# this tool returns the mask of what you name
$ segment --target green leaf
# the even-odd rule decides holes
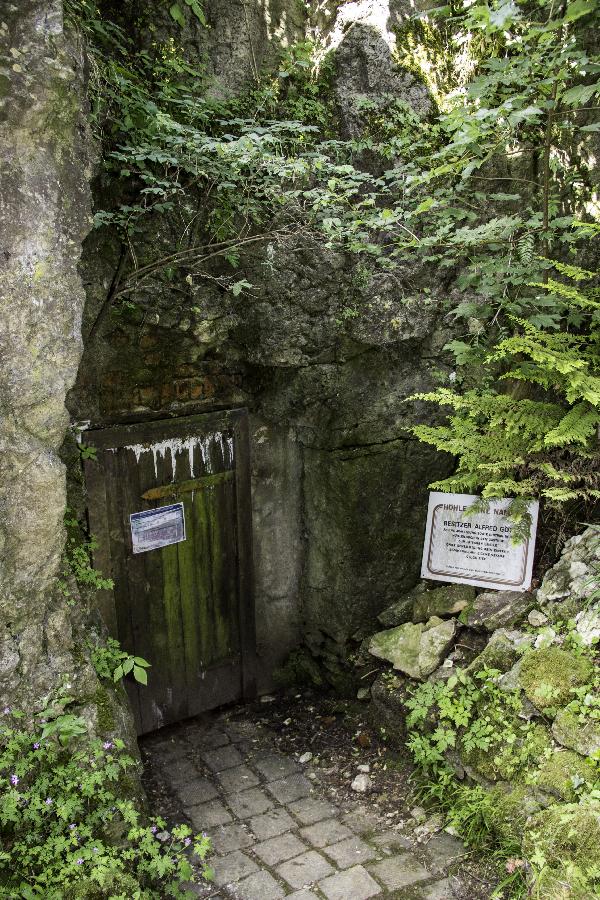
[[[183,28],[185,27],[186,23],[181,7],[176,2],[170,7],[169,12],[172,18]]]
[[[115,668],[113,675],[113,681],[116,682],[122,679],[124,674],[122,665],[120,665]]]
[[[209,27],[203,10],[198,0],[185,0],[186,3],[198,20],[204,27]]]
[[[244,289],[249,289],[254,286],[246,280],[242,279],[231,286],[231,291],[234,296],[239,296]]]
[[[582,17],[595,10],[597,6],[596,0],[572,0],[568,3],[564,19],[565,22],[572,22]]]
[[[592,85],[581,85],[573,87],[565,91],[561,99],[564,105],[575,107],[581,105],[585,105],[600,89],[600,82]]]
[[[136,681],[144,685],[147,685],[147,673],[145,669],[137,665],[133,667],[133,676]]]
[[[151,665],[149,662],[142,658],[136,656],[135,658],[134,656],[134,661],[135,665],[143,667],[150,667]]]
[[[133,657],[128,657],[122,665],[124,674],[128,674],[132,670],[134,666],[134,662]]]

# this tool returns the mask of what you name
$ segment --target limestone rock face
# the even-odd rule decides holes
[[[6,58],[19,59],[8,71],[9,85],[1,101],[0,151],[3,161],[0,201],[0,243],[2,247],[0,290],[0,510],[0,620],[19,629],[29,614],[32,597],[40,596],[54,576],[63,542],[62,521],[65,499],[64,471],[57,455],[68,421],[64,396],[74,380],[81,353],[80,326],[84,297],[77,269],[81,243],[90,226],[89,149],[82,88],[83,60],[62,34],[62,4],[56,0],[28,0],[4,11],[0,34]]]
[[[552,727],[552,733],[555,739],[562,745],[577,752],[583,756],[592,756],[600,751],[600,724],[590,719],[583,724],[579,723],[576,716],[570,710],[564,709],[558,712]]]
[[[0,696],[14,698],[17,688],[44,696],[58,675],[45,651],[45,640],[53,643],[58,612],[49,617],[49,588],[56,574],[64,539],[62,522],[65,504],[65,471],[57,455],[68,421],[64,396],[74,380],[81,353],[80,325],[84,296],[77,269],[82,241],[90,226],[89,163],[90,144],[85,118],[81,54],[65,37],[62,26],[62,4],[57,0],[29,0],[3,9],[0,37],[6,58],[18,60],[8,71],[9,84],[1,100],[0,152],[3,162],[0,196],[0,235],[2,276],[0,280],[0,614],[0,628],[8,637],[0,687]],[[29,679],[23,680],[23,666],[27,666]]]
[[[389,32],[367,16],[362,21],[358,19],[352,28],[348,30],[335,52],[336,71],[335,84],[336,96],[342,119],[344,137],[358,137],[364,127],[365,113],[361,108],[361,102],[368,96],[375,97],[375,106],[383,109],[391,96],[404,96],[413,109],[424,114],[430,110],[431,102],[427,90],[411,74],[394,63]]]
[[[533,596],[527,592],[503,591],[488,591],[478,595],[468,610],[461,619],[468,627],[493,631],[499,628],[512,626],[520,622],[527,614],[535,602]]]
[[[2,4],[0,23],[0,54],[11,63],[3,68],[0,119],[0,377],[0,706],[19,708],[28,714],[40,711],[61,682],[73,698],[83,704],[83,713],[92,729],[99,730],[98,696],[103,690],[83,646],[86,612],[83,604],[69,606],[63,593],[55,587],[64,542],[65,470],[57,455],[69,421],[64,398],[74,381],[82,350],[81,327],[84,293],[78,270],[82,242],[91,225],[89,186],[92,144],[87,122],[83,51],[75,36],[64,32],[62,0],[24,0]],[[114,731],[124,737],[129,726],[124,716]],[[105,706],[117,695],[112,690]],[[115,700],[115,714],[122,712]]]
[[[582,643],[587,646],[600,639],[600,603],[597,603],[588,609],[580,611],[575,618],[576,624],[576,630],[580,636]]]
[[[396,628],[377,633],[370,639],[369,652],[376,657],[390,661],[397,670],[404,672],[414,678],[422,680],[428,677],[440,664],[454,638],[457,626],[456,619],[442,620],[433,616],[426,624],[407,623]]]
[[[587,599],[598,587],[597,567],[600,560],[600,527],[591,525],[582,534],[574,536],[566,542],[560,560],[545,575],[537,594],[538,603],[545,605],[552,601],[562,601],[568,598],[575,600]]]

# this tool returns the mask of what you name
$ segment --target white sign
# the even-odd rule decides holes
[[[530,503],[531,526],[529,539],[517,544],[511,542],[514,524],[506,513],[512,499],[490,500],[488,512],[466,513],[479,498],[473,495],[432,492],[430,495],[421,573],[422,578],[468,584],[490,588],[526,591],[531,582],[538,512],[538,501]]]
[[[138,554],[186,540],[184,510],[182,502],[136,513],[130,514],[130,521],[133,553]]]

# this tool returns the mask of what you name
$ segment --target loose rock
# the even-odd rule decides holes
[[[597,575],[596,570],[600,548],[600,528],[591,525],[580,535],[576,535],[566,542],[561,558],[545,575],[537,594],[538,601],[543,606],[550,601],[561,600],[566,598],[585,599],[591,596],[597,587]]]
[[[433,616],[425,625],[420,624],[407,623],[399,627],[375,634],[371,639],[369,651],[373,656],[393,662],[394,668],[404,672],[414,678],[423,680],[439,666],[454,638],[457,626],[456,620],[452,619],[444,621]]]
[[[552,733],[555,739],[562,745],[577,752],[583,756],[591,756],[600,751],[600,722],[590,720],[582,725],[573,713],[566,709],[562,709],[558,713],[552,727]]]
[[[372,789],[372,782],[368,774],[362,773],[355,777],[351,785],[352,790],[359,793],[369,793]]]
[[[493,631],[499,628],[513,625],[521,621],[527,614],[533,605],[534,601],[533,595],[527,592],[505,591],[488,591],[478,595],[470,608],[461,616],[461,620],[469,627],[478,629],[482,628],[488,631]]]
[[[425,622],[433,616],[449,616],[459,613],[472,603],[475,597],[475,590],[472,586],[459,584],[450,584],[422,593],[415,597],[413,605],[413,613],[412,618],[413,622]]]

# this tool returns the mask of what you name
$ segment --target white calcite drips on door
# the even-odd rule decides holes
[[[190,473],[192,478],[196,477],[195,466],[199,455],[202,461],[204,471],[198,474],[212,474],[211,453],[217,446],[224,466],[232,467],[234,458],[233,438],[230,434],[225,436],[220,431],[203,437],[191,436],[184,438],[171,438],[150,444],[136,444],[126,445],[121,448],[108,448],[112,453],[120,449],[129,450],[134,453],[138,464],[142,454],[152,453],[153,457],[155,476],[158,480],[158,458],[165,459],[167,450],[171,455],[172,481],[176,479],[177,459],[179,454],[187,451]]]

